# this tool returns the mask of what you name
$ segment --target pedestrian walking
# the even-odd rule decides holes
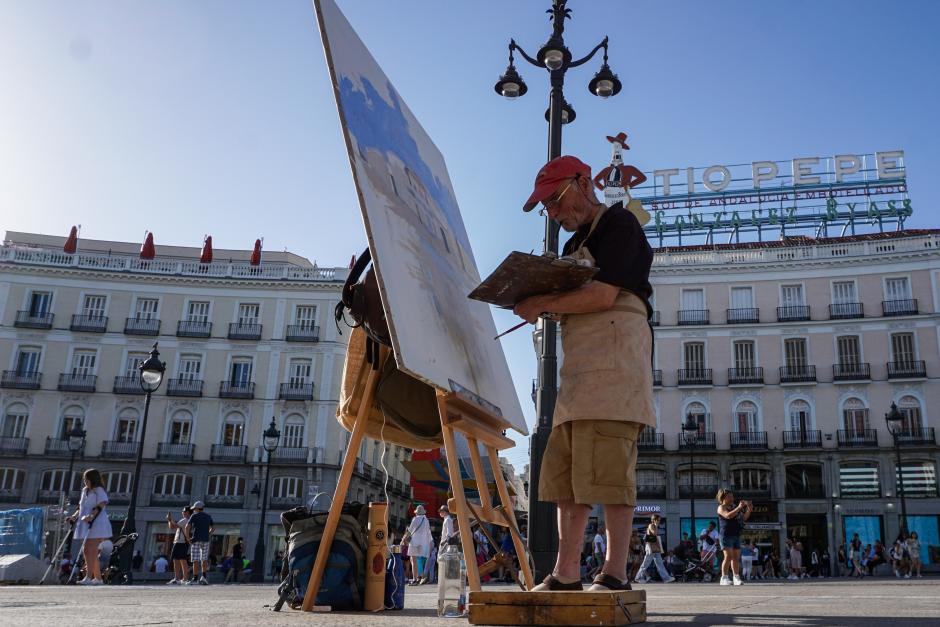
[[[640,566],[643,561],[644,545],[638,531],[634,529],[631,534],[629,545],[629,555],[628,578],[629,582],[635,580],[639,572]]]
[[[908,578],[914,576],[916,571],[916,577],[922,578],[922,562],[920,554],[921,552],[921,546],[917,532],[912,531],[906,542],[910,561],[910,568],[908,574]]]
[[[743,542],[741,549],[741,573],[743,580],[747,581],[751,578],[752,570],[752,565],[755,558],[753,546],[748,542]]]
[[[214,529],[212,517],[204,511],[205,504],[201,500],[195,502],[191,507],[193,512],[189,520],[188,527],[191,540],[191,552],[194,575],[200,585],[209,585],[207,576],[209,565],[209,545],[211,534]]]
[[[749,518],[753,508],[749,501],[741,501],[735,507],[733,494],[730,490],[720,489],[715,497],[718,503],[717,513],[719,517],[719,544],[724,553],[724,557],[721,567],[721,576],[720,585],[742,585],[740,573],[740,559],[741,545],[740,536],[745,521]],[[729,569],[733,575],[733,583],[729,576]]]
[[[795,538],[787,539],[786,546],[787,544],[789,567],[789,580],[798,580],[803,576],[802,557],[802,544]]]
[[[646,583],[650,580],[646,575],[646,570],[651,564],[655,564],[658,573],[664,583],[670,583],[676,579],[669,573],[664,564],[662,558],[663,549],[661,541],[659,537],[658,529],[661,518],[658,514],[652,514],[650,522],[646,529],[646,534],[643,539],[645,546],[646,555],[640,567],[635,580],[638,583]]]
[[[191,507],[186,505],[181,512],[181,517],[178,521],[174,521],[171,512],[167,512],[166,516],[168,527],[174,531],[174,540],[170,556],[173,564],[174,578],[168,582],[168,585],[185,585],[190,583],[189,566],[190,537],[188,527],[189,519],[192,513]]]
[[[849,553],[847,559],[847,563],[851,573],[851,575],[861,579],[864,575],[864,573],[861,569],[861,554],[863,547],[858,533],[854,533],[849,546]]]
[[[408,552],[411,562],[413,577],[411,585],[420,585],[427,582],[423,575],[433,539],[426,515],[426,511],[422,504],[415,507],[415,515],[411,522],[406,533],[409,539],[408,546]]]
[[[75,523],[74,539],[84,540],[82,547],[82,555],[85,564],[86,576],[77,583],[83,585],[99,585],[103,583],[98,555],[98,547],[102,541],[111,537],[112,533],[111,525],[105,509],[108,504],[108,497],[104,489],[101,474],[94,468],[86,470],[83,474],[84,485],[77,510],[68,518],[69,522]]]
[[[439,509],[439,515],[442,520],[442,530],[439,545],[441,547],[446,547],[447,544],[451,537],[457,535],[454,524],[454,519],[451,515],[446,505],[441,505]]]
[[[231,558],[232,567],[227,574],[224,583],[231,581],[235,583],[239,583],[240,574],[244,567],[244,547],[243,538],[239,537],[237,541],[232,547]]]
[[[592,554],[594,559],[595,567],[594,571],[588,575],[592,579],[602,570],[605,559],[607,542],[604,534],[605,530],[604,524],[600,523],[592,542]]]

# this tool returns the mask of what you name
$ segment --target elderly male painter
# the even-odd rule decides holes
[[[652,334],[648,321],[652,291],[648,278],[653,254],[637,218],[620,203],[607,207],[594,195],[590,167],[571,155],[550,160],[537,174],[534,190],[523,209],[528,212],[541,202],[544,213],[573,235],[564,247],[564,256],[588,260],[599,270],[592,280],[576,290],[531,297],[517,304],[514,313],[531,323],[545,313],[560,317],[563,360],[560,372],[561,383],[538,484],[540,499],[558,504],[559,550],[554,570],[534,590],[581,590],[579,564],[585,527],[593,504],[603,504],[607,532],[607,552],[602,571],[594,578],[590,591],[630,590],[626,566],[636,495],[635,472],[638,433],[647,425],[655,425],[651,368]]]

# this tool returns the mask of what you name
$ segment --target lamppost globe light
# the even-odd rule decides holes
[[[562,102],[561,115],[561,124],[563,125],[568,124],[574,121],[576,117],[576,112],[567,101]],[[550,122],[550,118],[551,108],[545,110],[545,119]]]
[[[141,380],[141,386],[143,390],[149,394],[157,390],[162,382],[166,367],[166,363],[159,361],[159,353],[157,349],[157,343],[154,343],[152,350],[147,360],[140,366]]]
[[[542,63],[550,70],[558,70],[564,65],[565,59],[565,53],[561,50],[549,48],[548,49],[544,49],[539,53]]]
[[[71,452],[76,453],[82,449],[85,443],[86,431],[76,424],[68,434],[68,447]]]
[[[900,430],[901,429],[904,418],[903,414],[898,409],[896,403],[892,402],[889,412],[885,414],[885,418],[887,427],[892,434]]]
[[[602,98],[607,98],[618,94],[622,88],[622,84],[617,75],[612,72],[605,62],[589,83],[588,88],[591,93]]]
[[[512,64],[510,64],[503,75],[502,74],[494,87],[495,91],[500,95],[508,99],[512,99],[523,96],[528,90],[527,86]]]
[[[279,442],[280,432],[276,427],[274,418],[273,417],[270,424],[263,434],[263,445],[265,449],[269,454],[274,452],[278,448]]]

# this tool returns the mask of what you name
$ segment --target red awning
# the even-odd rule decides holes
[[[200,259],[200,263],[205,263],[207,264],[212,262],[213,258],[212,239],[212,235],[207,235],[204,241],[204,245],[202,251]]]
[[[77,249],[78,234],[78,230],[76,226],[72,226],[67,240],[63,248],[63,251],[68,254],[74,254]]]
[[[155,258],[155,249],[152,232],[148,231],[145,240],[142,245],[140,251],[140,258],[150,260]]]
[[[257,238],[254,247],[252,254],[251,252],[250,261],[250,265],[260,265],[261,261],[262,240]]]

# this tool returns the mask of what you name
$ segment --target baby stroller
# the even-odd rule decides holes
[[[684,571],[681,575],[683,581],[693,581],[698,580],[706,583],[712,581],[713,577],[713,566],[717,550],[716,545],[712,545],[704,544],[703,549],[700,554],[690,552],[690,557],[686,564]]]
[[[113,541],[113,548],[109,559],[107,568],[101,573],[105,582],[112,585],[129,585],[133,583],[133,576],[131,570],[124,571],[121,566],[122,562],[122,556],[127,555],[124,559],[124,563],[131,564],[134,547],[139,535],[137,532],[119,536]]]

